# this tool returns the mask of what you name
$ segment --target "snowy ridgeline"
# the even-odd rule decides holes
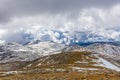
[[[43,41],[38,40],[31,42],[25,45],[23,45],[13,42],[14,43],[1,44],[0,49],[0,63],[12,62],[17,61],[30,61],[34,60],[43,56],[55,54],[59,53],[63,51],[78,51],[82,52],[83,51],[87,51],[97,53],[101,53],[105,55],[114,56],[120,56],[120,47],[118,46],[107,44],[103,44],[97,43],[86,46],[85,47],[77,45],[73,45],[69,46],[71,45],[68,46],[64,44],[57,43],[49,41]]]
[[[0,63],[12,62],[17,61],[31,61],[41,57],[44,56],[58,53],[59,52],[65,47],[65,45],[52,42],[46,41],[48,42],[39,42],[36,44],[37,43],[32,43],[32,42],[26,45],[22,45],[17,43],[10,43],[4,44],[0,46]]]
[[[111,31],[110,29],[110,32],[108,31],[109,32],[105,31],[105,33],[102,29],[102,31],[78,31],[74,30],[76,31],[72,30],[74,31],[69,30],[71,31],[66,31],[65,29],[65,32],[63,28],[63,30],[52,30],[41,28],[42,29],[38,30],[34,33],[22,33],[22,35],[18,34],[20,35],[17,35],[21,37],[20,39],[18,38],[17,40],[16,36],[17,37],[16,35],[15,38],[9,40],[0,39],[0,44],[4,43],[5,42],[10,42],[15,41],[23,44],[29,42],[36,40],[48,41],[52,41],[57,43],[68,44],[66,45],[70,44],[73,44],[83,42],[81,43],[94,42],[113,42],[120,41],[120,32],[118,31],[113,31],[115,30]]]

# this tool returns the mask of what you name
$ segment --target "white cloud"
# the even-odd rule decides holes
[[[2,29],[0,29],[0,40],[4,35],[5,33],[6,35],[6,30]]]
[[[57,30],[63,32],[69,31],[69,36],[73,36],[75,34],[74,31],[81,32],[87,32],[87,33],[91,32],[100,36],[102,36],[106,38],[107,39],[114,39],[119,40],[120,38],[120,23],[119,25],[120,19],[120,5],[116,5],[108,9],[96,8],[85,8],[83,9],[78,13],[74,15],[74,13],[58,14],[54,15],[46,14],[42,14],[34,16],[22,17],[14,17],[10,23],[0,25],[0,39],[2,39],[6,41],[20,41],[24,40],[23,36],[20,35],[28,34],[32,34],[35,38],[39,38],[45,34],[46,35],[46,37],[48,37],[46,34],[50,35],[54,35],[51,38],[59,37],[61,35],[58,33],[54,33],[46,32],[44,31],[51,30]],[[65,41],[68,41],[66,40],[68,39],[64,38]],[[75,16],[77,17],[73,17],[73,15]],[[66,35],[68,35],[67,33]]]

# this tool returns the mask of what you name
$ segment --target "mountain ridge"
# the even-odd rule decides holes
[[[19,36],[21,35],[21,38],[19,39],[14,39],[14,38],[9,40],[5,39],[0,38],[2,39],[0,39],[0,44],[4,43],[13,42],[17,42],[21,44],[26,44],[32,41],[38,40],[45,41],[52,41],[58,43],[70,45],[74,44],[87,43],[102,42],[120,42],[120,33],[118,32],[111,32],[97,31],[99,32],[93,31],[76,31],[72,30],[74,31],[70,30],[72,31],[53,30],[54,29],[49,30],[45,29],[42,29],[35,32],[36,33],[27,32],[20,34]]]
[[[9,62],[13,61],[11,62],[18,61],[29,61],[34,60],[40,57],[48,55],[56,54],[61,52],[74,51],[78,51],[82,52],[84,51],[96,53],[107,55],[116,56],[120,56],[120,46],[116,45],[116,43],[100,43],[98,42],[83,46],[77,45],[78,44],[71,45],[67,45],[58,43],[51,41],[45,41],[38,40],[34,41],[30,43],[24,45],[17,43],[14,42],[1,45],[0,48],[0,62]]]

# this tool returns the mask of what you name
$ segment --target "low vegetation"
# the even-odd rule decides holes
[[[97,62],[95,62],[99,59],[91,53],[89,52],[63,52],[63,53],[51,55],[50,56],[46,56],[31,62],[27,62],[24,66],[21,66],[21,68],[16,69],[17,72],[6,73],[6,70],[4,73],[4,71],[0,73],[0,80],[120,80],[120,72],[119,72],[105,68],[106,67],[99,66]]]

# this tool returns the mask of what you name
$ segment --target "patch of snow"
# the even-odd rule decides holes
[[[32,64],[30,64],[26,67],[28,67],[32,66]]]
[[[89,62],[79,61],[74,62],[77,63],[87,63]]]
[[[84,70],[100,70],[96,68],[86,68],[74,67],[70,67],[74,70],[72,71],[76,71],[80,72]]]
[[[9,71],[5,72],[0,72],[1,76],[7,76],[5,75],[15,74],[22,73],[24,71]]]
[[[56,71],[62,71],[62,72],[67,70],[63,69],[56,69]]]
[[[102,58],[99,58],[99,59],[103,64],[104,67],[109,68],[113,70],[120,71],[120,68],[119,68],[106,60]]]
[[[51,71],[51,69],[44,69],[47,71]]]
[[[6,72],[6,74],[17,74],[19,72],[17,71],[10,71]]]
[[[42,64],[40,63],[36,66],[40,66]]]

